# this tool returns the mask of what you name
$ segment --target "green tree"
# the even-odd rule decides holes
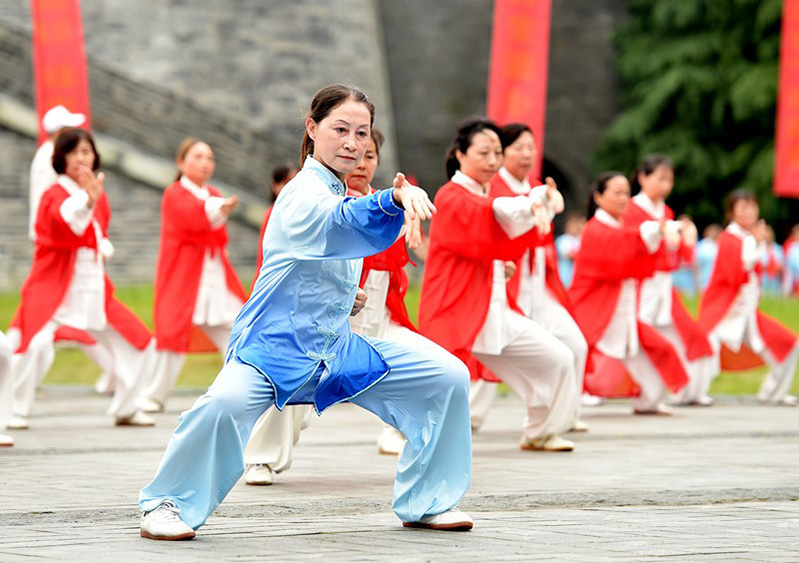
[[[722,202],[725,194],[737,187],[746,187],[756,192],[761,202],[761,213],[770,223],[778,223],[782,230],[799,217],[798,201],[775,198],[771,192],[774,157],[774,137],[782,0],[628,0],[630,19],[615,37],[624,111],[611,124],[594,156],[595,169],[632,170],[642,157],[652,152],[663,152],[675,159],[676,183],[670,203],[677,213],[691,214],[700,226],[723,219]]]

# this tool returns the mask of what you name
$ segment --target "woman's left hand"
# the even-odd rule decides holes
[[[430,220],[437,211],[434,205],[425,191],[417,186],[410,184],[402,173],[397,173],[393,183],[394,190],[393,195],[395,204],[403,208],[409,219]]]

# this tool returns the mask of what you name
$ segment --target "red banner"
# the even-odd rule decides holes
[[[776,161],[773,190],[775,194],[785,197],[799,197],[799,0],[784,0],[783,5],[778,98],[777,103],[776,141]]]
[[[495,0],[487,107],[488,117],[502,125],[514,122],[527,124],[532,129],[537,147],[537,160],[530,177],[540,178],[543,155],[551,15],[551,0]]]
[[[42,127],[41,120],[45,113],[54,106],[63,105],[71,112],[83,113],[88,118],[83,127],[90,128],[89,118],[90,113],[87,69],[79,0],[31,0],[31,9],[33,24],[33,59],[36,106],[39,123],[39,142],[41,143],[47,136]]]

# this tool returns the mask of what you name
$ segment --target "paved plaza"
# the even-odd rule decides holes
[[[377,455],[375,442],[382,425],[373,415],[352,405],[338,405],[313,422],[298,444],[293,467],[268,487],[237,486],[192,542],[155,542],[139,538],[136,501],[139,488],[152,477],[179,412],[192,404],[193,394],[175,396],[154,429],[116,428],[103,412],[109,401],[82,389],[51,387],[41,390],[29,431],[16,431],[17,447],[0,450],[0,561],[55,560],[116,561],[372,561],[515,561],[720,560],[799,561],[799,409],[759,406],[750,401],[721,400],[715,408],[680,409],[674,418],[631,417],[629,403],[617,402],[585,410],[590,433],[570,436],[578,445],[574,453],[532,453],[517,449],[523,408],[515,397],[500,398],[475,442],[473,487],[460,506],[475,518],[472,532],[452,533],[404,529],[389,509],[395,458]]]

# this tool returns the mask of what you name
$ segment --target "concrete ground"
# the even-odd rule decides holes
[[[403,529],[390,508],[395,458],[376,454],[375,442],[382,425],[374,416],[352,405],[337,405],[305,431],[298,446],[293,467],[268,487],[252,487],[239,483],[194,541],[156,542],[139,538],[136,501],[139,488],[152,477],[179,413],[192,404],[193,395],[175,396],[155,428],[116,428],[103,412],[109,401],[82,389],[49,387],[40,392],[30,430],[13,432],[18,445],[0,451],[0,562],[38,559],[123,561],[388,560],[394,561],[485,560],[639,561],[715,559],[722,560],[798,561],[799,553],[799,409],[725,400],[713,408],[679,409],[673,418],[631,416],[629,403],[617,402],[586,410],[584,418],[591,426],[590,433],[570,436],[578,445],[574,453],[531,453],[517,449],[523,409],[516,397],[500,398],[474,443],[474,484],[460,507],[474,516],[475,528],[466,534]]]

